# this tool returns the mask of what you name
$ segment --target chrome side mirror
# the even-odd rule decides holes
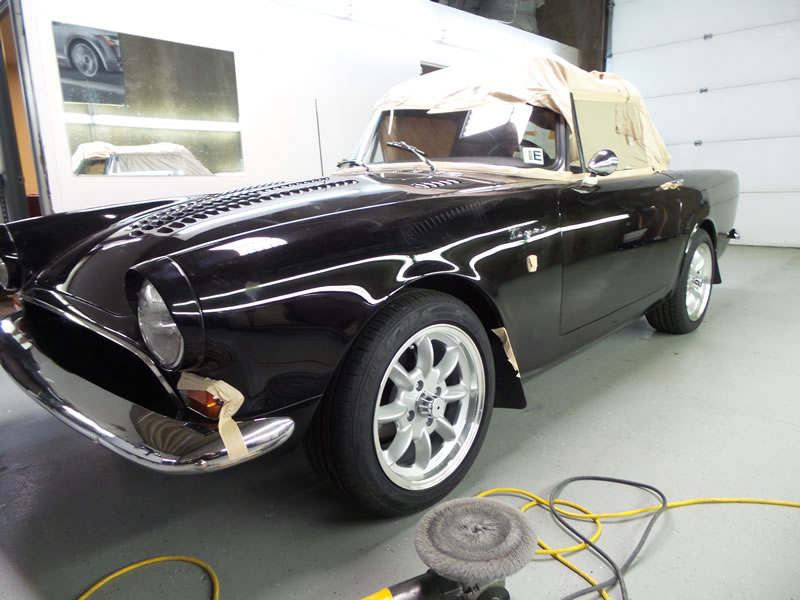
[[[594,175],[603,176],[609,175],[615,171],[619,163],[617,155],[612,150],[604,149],[595,153],[590,160],[587,166],[588,170]]]

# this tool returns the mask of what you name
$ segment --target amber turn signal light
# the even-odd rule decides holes
[[[198,390],[186,390],[185,395],[188,406],[199,413],[209,418],[218,419],[222,404],[221,400],[216,396],[206,391]]]

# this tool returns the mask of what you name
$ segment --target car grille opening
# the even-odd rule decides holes
[[[173,418],[178,416],[178,406],[150,368],[135,355],[120,345],[51,311],[31,303],[25,303],[23,323],[25,332],[39,349],[61,368],[83,378],[109,392],[157,413]]]

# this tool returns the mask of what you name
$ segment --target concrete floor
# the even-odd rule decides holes
[[[707,319],[698,331],[685,337],[656,334],[642,319],[525,383],[530,405],[525,411],[496,411],[485,446],[472,470],[453,496],[468,496],[490,487],[514,486],[547,496],[557,482],[573,475],[594,474],[635,479],[661,487],[671,501],[705,496],[758,497],[800,501],[800,250],[736,247],[721,260],[724,285],[715,287]],[[69,430],[31,402],[1,374],[0,379],[0,598],[12,600],[75,598],[99,578],[121,566],[154,555],[185,554],[208,560],[219,574],[223,599],[357,598],[425,570],[413,551],[413,533],[418,517],[389,520],[366,519],[315,478],[300,450],[276,460],[262,459],[219,474],[172,478],[131,465]],[[800,563],[800,510],[779,507],[729,505],[680,508],[665,514],[626,579],[632,596],[641,599],[798,598],[797,574]],[[130,574],[92,598],[209,598],[207,578],[194,566],[168,563]],[[513,599],[557,599],[584,586],[582,580],[552,559],[536,560],[508,582]],[[653,502],[646,493],[599,484],[578,484],[564,495],[595,511],[621,510]],[[607,525],[599,543],[622,562],[643,529],[643,520]],[[568,541],[543,510],[528,513],[537,534],[555,547]],[[585,552],[573,559],[601,580],[610,571]]]

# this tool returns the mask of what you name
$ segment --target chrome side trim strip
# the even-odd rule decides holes
[[[239,423],[248,453],[246,457],[235,461],[228,460],[227,451],[214,424],[181,421],[160,415],[117,396],[61,368],[39,350],[20,325],[25,319],[20,312],[0,321],[0,364],[27,394],[54,416],[80,433],[128,460],[154,470],[172,473],[195,473],[223,469],[274,450],[289,440],[295,429],[295,422],[289,417],[259,418]]]

